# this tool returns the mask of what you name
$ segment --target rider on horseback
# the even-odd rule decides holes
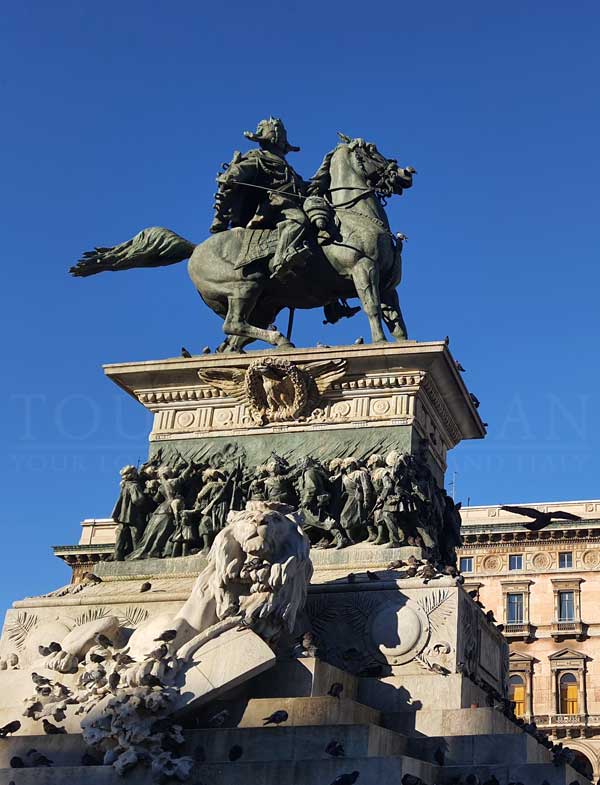
[[[286,153],[301,149],[288,143],[285,126],[280,119],[271,117],[260,122],[255,133],[246,131],[244,135],[249,139],[258,143],[259,148],[242,154],[236,151],[230,164],[224,165],[225,171],[217,176],[218,190],[215,196],[215,216],[209,231],[213,233],[224,231],[231,227],[241,227],[251,229],[278,229],[277,244],[270,267],[272,277],[282,277],[301,266],[310,255],[309,237],[311,236],[310,221],[303,209],[307,185],[286,160]]]

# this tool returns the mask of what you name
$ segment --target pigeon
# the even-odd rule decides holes
[[[328,695],[335,698],[340,698],[340,696],[343,691],[343,684],[338,682],[334,682],[331,686],[328,692]]]
[[[140,588],[140,593],[144,593],[150,590],[152,586],[152,584],[148,581],[142,584]]]
[[[61,698],[65,698],[71,695],[71,690],[63,684],[56,682],[53,689],[56,697]]]
[[[211,717],[208,722],[211,727],[222,727],[229,718],[230,713],[226,708]]]
[[[321,342],[317,341],[315,345],[319,348],[324,348],[326,349],[331,348],[330,345],[325,344]]]
[[[550,524],[552,520],[563,520],[580,521],[581,517],[568,512],[559,510],[545,513],[534,508],[519,506],[502,506],[501,509],[515,514],[532,518],[535,520],[523,524],[524,527],[530,531],[538,531]]]
[[[96,664],[99,664],[105,661],[106,658],[102,655],[94,652],[92,652],[88,654],[88,656],[90,661]]]
[[[37,749],[32,748],[26,753],[26,757],[31,766],[36,767],[51,767],[54,763],[43,754],[36,750]]]
[[[473,405],[476,409],[480,407],[480,402],[478,398],[471,392],[469,392],[469,396],[471,401]]]
[[[169,651],[167,644],[162,643],[161,645],[152,651],[147,655],[147,659],[161,660],[165,658]]]
[[[58,706],[52,714],[53,719],[57,722],[61,722],[65,720],[66,716],[66,712],[63,706]]]
[[[10,767],[13,768],[25,768],[25,762],[18,756],[13,756],[10,760]]]
[[[380,577],[376,574],[367,570],[366,572],[367,578],[368,576],[369,581],[379,581]]]
[[[47,657],[52,653],[50,649],[51,648],[41,645],[38,647],[38,651],[41,657]]]
[[[162,683],[160,679],[154,675],[150,673],[143,676],[140,680],[140,685],[152,688],[162,686]]]
[[[113,643],[105,634],[100,633],[95,636],[95,640],[97,644],[105,648],[113,648]]]
[[[36,701],[27,708],[22,716],[30,717],[34,719],[37,719],[36,715],[43,710],[43,706],[40,701]]]
[[[387,565],[386,569],[389,570],[393,570],[401,568],[401,567],[405,566],[405,562],[401,559],[399,559],[394,561]]]
[[[41,676],[35,672],[32,672],[31,676],[32,682],[38,686],[45,686],[50,684],[51,682],[49,678]]]
[[[325,753],[333,757],[345,757],[345,751],[344,747],[341,743],[336,740],[331,740],[327,745],[325,749]]]
[[[242,757],[243,753],[243,748],[239,745],[234,745],[230,750],[228,756],[230,762],[234,762],[238,760]]]
[[[330,784],[332,785],[353,785],[358,779],[361,774],[357,771],[353,771],[353,772],[341,774]]]
[[[0,728],[0,738],[4,738],[9,735],[16,733],[21,727],[21,723],[19,720],[15,720],[8,723]]]
[[[135,661],[130,655],[125,652],[116,655],[115,662],[120,666],[124,666],[135,663]]]
[[[44,717],[42,721],[44,732],[49,735],[62,734],[66,734],[66,729],[63,727],[56,726],[45,718]]]
[[[455,366],[458,371],[462,373],[466,372],[466,370],[458,360],[455,360]]]
[[[177,634],[177,630],[170,629],[164,632],[153,641],[158,642],[163,642],[167,643],[171,642],[176,638]]]
[[[487,620],[488,621],[492,623],[496,622],[495,621],[495,618],[492,610],[488,610],[485,615]]]
[[[102,578],[101,578],[93,573],[89,572],[85,572],[82,577],[82,581],[86,583],[98,584],[102,582]]]
[[[182,346],[181,349],[181,356],[185,358],[191,358],[192,356],[190,352],[185,348],[187,347]]]
[[[364,344],[364,338],[361,336],[359,336],[354,342],[355,345],[360,345]]]
[[[115,671],[110,674],[108,681],[109,686],[111,690],[115,690],[117,687],[121,679],[121,674]]]
[[[283,710],[278,710],[269,716],[270,717],[263,718],[263,726],[271,724],[278,725],[282,723],[287,721],[289,715],[287,711]]]
[[[354,573],[349,573],[347,576],[347,582],[349,583],[353,583],[356,581],[356,577]]]
[[[51,653],[57,653],[62,651],[62,647],[60,643],[54,641],[49,644],[48,649],[49,649]]]
[[[211,350],[209,346],[205,346],[202,350],[202,354],[210,354],[211,352]]]
[[[103,763],[87,752],[85,752],[81,759],[81,766],[99,766]]]

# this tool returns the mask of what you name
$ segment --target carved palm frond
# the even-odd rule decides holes
[[[78,627],[93,621],[104,618],[109,615],[108,609],[101,607],[97,607],[95,608],[91,608],[78,615],[74,620],[74,627]]]
[[[419,600],[419,605],[427,615],[432,629],[438,631],[444,624],[448,618],[452,615],[453,611],[451,607],[445,605],[450,598],[450,593],[444,589],[438,589]]]
[[[27,638],[30,632],[38,626],[38,616],[24,612],[18,612],[16,618],[9,621],[6,625],[6,630],[8,637],[19,651],[23,650]]]
[[[117,616],[122,626],[127,627],[136,627],[147,619],[149,614],[147,610],[143,608],[133,606],[129,606]]]

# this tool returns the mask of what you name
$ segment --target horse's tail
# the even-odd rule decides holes
[[[76,265],[70,268],[69,272],[74,276],[83,277],[110,270],[115,271],[140,267],[144,268],[166,266],[180,262],[190,257],[196,245],[188,241],[170,230],[160,227],[151,227],[143,230],[130,240],[113,247],[98,247],[91,251],[85,252]]]

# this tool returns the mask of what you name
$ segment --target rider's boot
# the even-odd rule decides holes
[[[271,264],[271,278],[285,279],[289,275],[297,271],[307,261],[311,254],[311,250],[307,243],[302,243],[297,246],[291,245],[281,253],[278,247]]]

